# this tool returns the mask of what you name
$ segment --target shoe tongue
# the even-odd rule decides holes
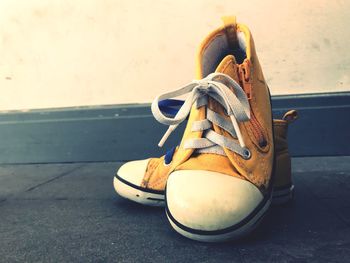
[[[238,65],[237,65],[235,57],[232,55],[226,55],[228,56],[224,57],[217,67],[215,72],[217,73],[221,73],[225,74],[229,76],[238,83],[239,83],[238,70]]]
[[[238,67],[235,57],[232,55],[226,55],[228,56],[224,57],[217,67],[215,71],[217,73],[222,73],[227,75],[237,82],[239,84]],[[211,98],[209,100],[208,107],[215,112],[221,115],[225,118],[226,118],[227,120],[228,116],[226,116],[225,112],[222,106],[218,102]],[[237,175],[238,177],[238,172],[236,168],[232,165],[228,157],[226,156],[221,158],[221,164],[231,168],[232,173],[234,173],[236,177]],[[219,126],[213,125],[213,128],[215,132],[221,134]],[[223,136],[229,136],[227,133]]]
[[[191,157],[176,169],[205,170],[219,172],[233,176],[237,177],[242,178],[237,170],[228,157],[226,156],[210,153],[201,154],[195,152]],[[235,57],[232,55],[228,55],[223,58],[217,67],[215,71],[217,73],[221,73],[225,74],[229,76],[239,84],[238,71],[238,66]],[[215,112],[223,116],[224,118],[228,118],[225,114],[222,106],[218,102],[211,98],[209,98],[208,103],[208,107]],[[219,126],[213,125],[214,132],[221,134]],[[201,118],[195,121],[202,120]],[[220,164],[219,166],[215,164]]]

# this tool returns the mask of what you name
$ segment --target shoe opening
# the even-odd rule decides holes
[[[222,34],[215,34],[212,39],[209,40],[207,45],[205,45],[204,50],[200,53],[202,53],[202,62],[201,66],[203,77],[208,75],[214,72],[221,61],[228,55],[233,55],[235,58],[238,64],[241,64],[247,56],[246,55],[246,43],[245,36],[243,32],[237,32],[237,39],[236,43],[231,43],[226,33]]]

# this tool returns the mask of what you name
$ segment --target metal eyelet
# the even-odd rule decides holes
[[[242,157],[246,160],[250,159],[251,157],[251,153],[248,148],[244,148],[243,150],[243,154]]]

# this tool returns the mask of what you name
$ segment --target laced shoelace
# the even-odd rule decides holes
[[[206,110],[206,117],[204,120],[194,121],[191,130],[194,131],[203,131],[202,138],[193,138],[187,139],[184,143],[184,148],[193,148],[196,152],[205,153],[213,153],[226,155],[223,149],[224,147],[240,155],[246,159],[250,158],[250,151],[246,148],[238,123],[250,120],[250,108],[247,96],[239,84],[230,77],[221,73],[212,73],[205,78],[200,80],[195,80],[177,90],[157,96],[153,102],[151,107],[153,115],[158,122],[170,126],[158,144],[161,148],[172,132],[186,119],[190,112],[193,104],[198,108],[208,104],[208,97],[212,98],[220,104],[225,109],[225,113],[231,118],[229,120],[207,107]],[[174,117],[169,117],[160,109],[159,105],[161,101],[187,94],[189,94]],[[217,133],[213,130],[212,124],[217,125],[229,133],[234,139],[230,138]],[[238,139],[239,144],[235,139]]]

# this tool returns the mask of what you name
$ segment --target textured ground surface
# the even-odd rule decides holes
[[[210,244],[200,243],[185,239],[174,232],[168,224],[163,209],[148,208],[123,200],[114,193],[112,182],[114,171],[121,163],[50,164],[30,165],[8,165],[0,166],[0,262],[77,262],[176,262],[349,262],[350,256],[350,157],[333,157],[331,158],[301,158],[293,160],[294,176],[296,188],[295,200],[287,205],[272,208],[260,227],[247,238],[234,242],[222,244]]]

